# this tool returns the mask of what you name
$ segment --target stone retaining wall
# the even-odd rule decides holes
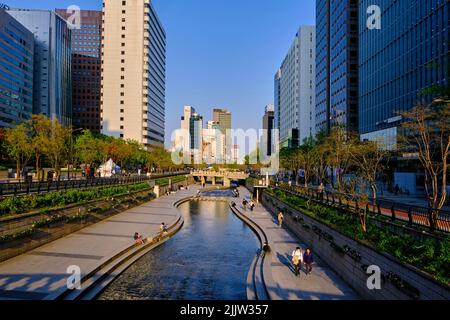
[[[78,221],[66,223],[67,222],[59,222],[51,224],[49,227],[43,227],[35,229],[33,233],[27,237],[0,243],[0,262],[4,261],[24,253],[61,238],[98,222],[136,206],[140,205],[146,202],[151,201],[152,197],[148,196],[149,192],[146,190],[147,198],[143,197],[132,201],[125,201],[121,199],[120,203],[116,202],[108,202],[104,200],[100,202],[96,202],[95,208],[104,209],[99,212],[90,212],[89,215]],[[83,213],[89,213],[84,206],[81,211]],[[82,207],[76,207],[77,212]],[[92,202],[89,207],[94,208]],[[142,196],[145,193],[140,192]],[[75,208],[70,209],[74,210]]]
[[[284,212],[284,223],[299,239],[311,247],[313,251],[327,264],[331,266],[343,279],[350,286],[365,299],[394,300],[408,300],[412,299],[429,300],[450,300],[450,287],[440,284],[429,275],[411,266],[403,264],[387,254],[381,253],[362,243],[351,239],[321,222],[291,207],[265,192],[263,196],[263,204],[274,215],[278,213],[280,209]],[[367,267],[373,265],[380,266],[382,274],[381,290],[369,290],[367,286],[368,274],[366,273]]]

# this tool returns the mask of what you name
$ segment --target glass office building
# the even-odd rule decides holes
[[[432,0],[428,1],[418,0],[361,0],[360,5],[360,10],[365,13],[369,5],[378,5],[381,10],[381,29],[369,29],[366,23],[367,15],[360,15],[360,60],[359,64],[360,82],[359,94],[360,98],[359,131],[363,139],[373,140],[382,138],[395,148],[398,127],[403,119],[398,113],[407,110],[420,103],[426,103],[431,101],[431,97],[423,95],[424,89],[429,88],[434,85],[441,85],[448,84],[448,68],[450,24],[450,2],[445,0]]]
[[[327,130],[336,125],[342,125],[350,131],[356,131],[358,127],[358,27],[359,20],[358,15],[359,9],[357,0],[316,0],[316,35],[316,106],[315,110],[316,132]]]
[[[72,91],[73,117],[72,121],[74,128],[79,129],[79,128],[88,129],[92,132],[96,133],[100,133],[100,102],[101,80],[101,41],[102,11],[80,10],[81,25],[72,27],[71,37],[72,45]],[[61,16],[68,20],[73,13],[65,9],[57,9],[56,12]]]
[[[4,10],[0,9],[0,128],[11,127],[15,124],[30,118],[32,114],[33,102],[33,63],[34,41],[33,34],[12,17]]]
[[[43,10],[13,9],[6,11],[34,34],[34,40],[33,105],[33,112],[43,114],[51,118],[55,118],[65,125],[71,125],[72,117],[72,92],[71,69],[71,32],[65,20],[53,11]]]

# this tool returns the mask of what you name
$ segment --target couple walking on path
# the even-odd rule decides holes
[[[303,263],[305,266],[306,271],[306,275],[310,274],[312,272],[313,256],[312,252],[310,248],[307,248],[305,252],[303,254],[302,248],[298,247],[293,251],[292,256],[292,262],[294,266],[295,271],[294,271],[296,276],[299,276],[301,269]]]

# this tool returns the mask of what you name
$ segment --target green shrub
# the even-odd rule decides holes
[[[267,192],[287,204],[306,214],[319,220],[342,233],[351,238],[368,242],[379,251],[388,253],[402,262],[412,265],[433,275],[435,279],[446,285],[450,284],[450,236],[443,241],[429,239],[424,241],[418,240],[407,234],[398,235],[392,232],[387,228],[382,228],[372,224],[368,224],[366,234],[361,231],[360,224],[357,218],[342,210],[310,202],[306,199],[291,194],[278,189],[269,189]],[[331,246],[340,253],[346,253],[356,261],[360,261],[360,257],[358,253],[348,248],[342,248],[331,242]]]
[[[20,197],[9,197],[1,201],[0,202],[0,216],[11,214],[19,214],[38,209],[57,207],[73,204],[86,202],[97,199],[114,196],[118,196],[130,193],[149,189],[148,183],[144,182],[130,185],[113,186],[104,188],[99,188],[87,190],[77,189],[73,189],[66,191],[52,192],[42,195],[32,195]]]

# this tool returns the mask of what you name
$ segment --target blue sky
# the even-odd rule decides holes
[[[233,128],[261,128],[265,104],[273,103],[273,77],[288,49],[300,25],[311,25],[315,23],[315,0],[154,0],[153,3],[167,32],[167,59],[166,140],[170,140],[171,132],[179,126],[183,105],[192,105],[203,115],[205,120],[212,119],[212,107],[226,107],[232,112]],[[41,0],[37,1],[23,0],[0,0],[12,7],[35,8],[64,8],[74,4],[83,9],[101,9],[101,0]]]

